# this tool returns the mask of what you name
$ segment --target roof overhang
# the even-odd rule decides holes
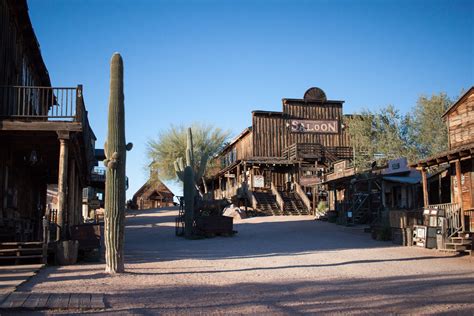
[[[437,166],[442,164],[454,162],[454,161],[463,159],[472,158],[474,151],[474,142],[473,144],[448,151],[443,152],[434,156],[421,160],[416,163],[410,165],[410,167],[423,168],[434,166]]]

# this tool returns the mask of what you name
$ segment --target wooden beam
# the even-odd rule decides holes
[[[423,195],[424,207],[427,207],[429,204],[428,189],[427,180],[426,169],[424,168],[422,170],[421,168],[422,180]]]
[[[74,131],[78,132],[82,131],[82,124],[78,122],[36,122],[14,121],[10,121],[0,120],[0,130],[5,131],[57,131],[61,130],[66,131]]]
[[[57,216],[58,230],[58,240],[67,238],[66,233],[65,220],[67,204],[66,195],[67,195],[68,155],[68,144],[69,140],[65,138],[60,138],[60,151],[59,160],[58,183],[58,212]]]
[[[464,222],[463,209],[464,211],[462,200],[462,191],[461,174],[462,176],[461,169],[461,164],[460,160],[456,160],[455,163],[456,178],[457,186],[457,200],[460,206],[461,210],[461,222],[462,230],[463,232],[465,228],[464,226]]]

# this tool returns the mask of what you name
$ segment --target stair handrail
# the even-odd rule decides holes
[[[310,213],[310,214],[315,215],[314,212],[314,211],[311,206],[311,202],[307,195],[305,193],[302,188],[299,184],[295,182],[294,185],[296,194],[297,194]]]
[[[273,195],[275,195],[277,204],[283,212],[285,209],[285,203],[281,195],[276,187],[272,181],[271,183],[271,190]]]

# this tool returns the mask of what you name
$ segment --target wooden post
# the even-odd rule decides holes
[[[57,220],[58,228],[57,239],[64,239],[67,237],[66,233],[65,220],[67,208],[67,202],[66,198],[67,194],[68,166],[68,152],[69,132],[63,133],[58,133],[60,144],[59,165],[58,176],[58,203]]]
[[[318,191],[317,188],[318,185],[312,187],[312,214],[313,216],[316,215],[317,203],[317,199],[316,195]]]
[[[462,191],[461,174],[462,176],[461,167],[461,163],[459,159],[455,161],[456,178],[457,186],[457,200],[459,204],[460,208],[460,216],[462,231],[465,231],[464,218],[463,208],[462,195]]]
[[[69,164],[68,188],[67,197],[67,211],[66,222],[68,227],[72,226],[76,224],[76,219],[75,215],[76,207],[75,199],[76,193],[76,172],[75,163],[74,159],[71,159],[68,164]]]
[[[422,179],[423,195],[424,207],[427,207],[429,204],[428,192],[427,183],[427,179],[426,170],[427,169],[423,168],[421,170]]]

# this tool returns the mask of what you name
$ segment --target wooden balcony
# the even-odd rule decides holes
[[[96,158],[94,157],[95,137],[89,123],[88,116],[85,106],[82,90],[82,85],[76,87],[46,87],[24,86],[0,86],[0,131],[17,132],[74,132],[79,133],[78,137],[85,155],[86,162],[90,171]]]
[[[352,159],[352,147],[326,147],[318,143],[294,143],[286,148],[283,152],[283,157],[288,160],[325,160],[331,162],[344,159]]]

